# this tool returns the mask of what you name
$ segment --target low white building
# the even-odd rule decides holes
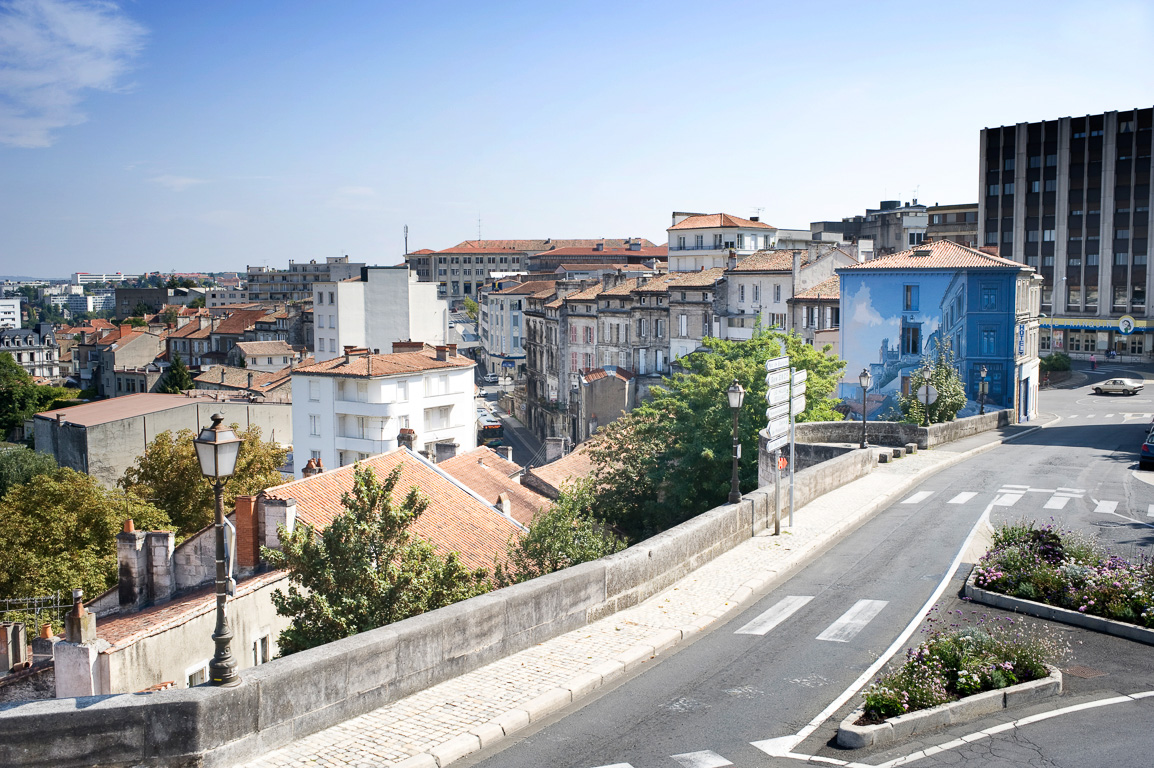
[[[206,308],[213,308],[238,304],[246,304],[250,302],[249,293],[245,288],[232,288],[216,287],[207,289],[205,293]]]
[[[228,357],[230,364],[239,365],[243,360],[243,367],[254,371],[275,372],[283,369],[301,360],[302,354],[286,342],[279,341],[262,341],[238,342],[229,352]]]
[[[0,300],[0,328],[22,328],[21,298],[6,298]]]
[[[473,371],[475,362],[457,354],[456,345],[429,346],[422,343],[394,343],[392,354],[346,354],[292,371],[294,444],[298,477],[310,458],[331,469],[406,445],[414,450],[425,451],[435,460],[476,448]]]
[[[670,272],[690,272],[727,266],[729,256],[732,251],[739,260],[760,251],[775,248],[777,229],[756,218],[744,219],[726,214],[705,214],[682,212],[674,212],[672,216],[673,224],[668,229],[668,263]]]
[[[317,282],[313,284],[315,357],[319,362],[335,357],[347,347],[387,350],[397,341],[413,341],[436,345],[444,344],[447,338],[449,318],[448,302],[439,297],[436,284],[418,282],[416,273],[403,264],[389,267],[361,267],[359,275],[340,281]]]

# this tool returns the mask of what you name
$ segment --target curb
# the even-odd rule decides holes
[[[716,622],[741,607],[754,594],[784,580],[810,561],[808,555],[830,547],[924,479],[978,455],[1060,421],[1059,417],[1018,433],[960,453],[898,483],[885,495],[876,499],[794,552],[796,556],[780,570],[768,572],[750,579],[735,590],[722,606],[702,616],[698,623],[678,629],[667,629],[620,653],[616,658],[596,666],[530,701],[425,752],[414,755],[396,764],[396,768],[443,768],[451,762],[480,750],[514,734],[573,703],[642,664],[679,645],[683,640],[706,630]]]
[[[957,701],[887,719],[882,723],[863,726],[853,725],[865,712],[860,708],[855,710],[843,720],[838,729],[837,744],[846,749],[857,749],[888,744],[950,725],[968,722],[1000,711],[1026,705],[1040,699],[1061,695],[1063,688],[1062,672],[1047,664],[1050,673],[1048,677],[1022,683],[1002,689],[989,691],[962,698]]]
[[[1074,626],[1154,646],[1154,630],[1136,625],[1010,596],[976,587],[974,581],[977,573],[973,569],[964,586],[964,595],[974,602],[1001,609]]]

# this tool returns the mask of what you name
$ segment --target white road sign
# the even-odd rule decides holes
[[[788,417],[786,418],[781,418],[770,421],[767,427],[767,433],[772,437],[776,437],[784,435],[788,435],[790,421]]]
[[[779,418],[788,417],[789,413],[789,409],[788,405],[783,403],[779,405],[774,405],[766,410],[766,417],[767,421],[772,421]]]
[[[808,370],[795,370],[792,374],[791,380],[792,384],[797,385],[804,383],[808,377]]]
[[[765,446],[764,450],[768,452],[776,450],[783,447],[789,443],[788,434],[769,438]]]
[[[939,394],[937,389],[932,385],[926,386],[924,385],[917,388],[916,399],[920,402],[927,405],[935,402]],[[927,398],[927,388],[928,390],[928,401]]]
[[[792,395],[797,396],[802,395],[806,393],[806,386],[807,386],[804,382],[799,384],[796,383],[792,385],[791,389]]]
[[[788,402],[789,398],[789,386],[779,386],[770,388],[767,392],[766,400],[769,405],[776,405],[782,403]]]
[[[790,379],[790,375],[788,369],[777,369],[766,374],[765,380],[767,385],[771,387],[789,383]]]
[[[765,370],[768,372],[783,368],[788,368],[789,360],[787,356],[782,356],[768,359],[765,364]]]
[[[792,398],[791,403],[791,415],[796,416],[803,412],[806,406],[806,400],[804,395]]]

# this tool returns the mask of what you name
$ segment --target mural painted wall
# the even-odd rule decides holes
[[[839,387],[839,396],[851,405],[861,403],[861,389],[857,382],[859,372],[866,367],[873,377],[869,396],[869,418],[876,419],[899,407],[898,395],[908,392],[909,382],[924,360],[932,357],[938,343],[950,346],[969,398],[976,399],[981,366],[986,366],[990,385],[986,403],[997,405],[1012,401],[1014,304],[1016,272],[1008,270],[944,270],[853,269],[839,270],[841,282],[841,356],[847,361],[846,378]]]

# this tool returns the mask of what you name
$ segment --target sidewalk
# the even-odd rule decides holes
[[[812,560],[811,555],[831,544],[931,474],[1055,420],[1043,414],[1035,421],[988,432],[878,466],[871,474],[821,497],[795,512],[795,525],[776,537],[769,532],[747,540],[641,604],[305,738],[249,764],[250,768],[271,768],[275,766],[393,766],[401,768],[439,768],[495,742],[556,711],[704,629],[745,603],[752,595]]]

